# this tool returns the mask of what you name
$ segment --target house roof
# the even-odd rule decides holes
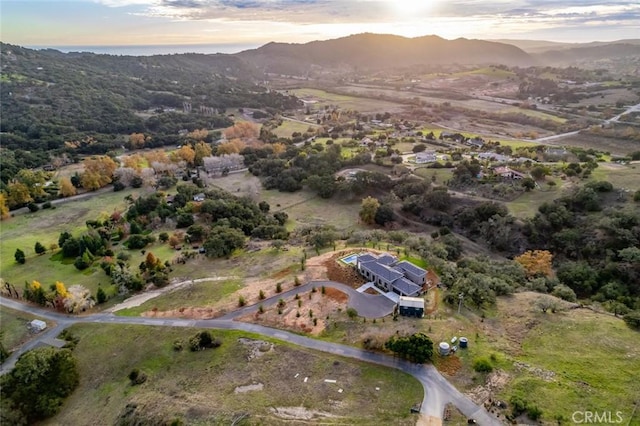
[[[361,265],[363,268],[368,270],[375,275],[380,277],[389,282],[393,282],[395,280],[402,277],[402,273],[399,272],[385,265],[379,263],[375,260],[369,262],[363,263],[361,261]]]
[[[404,260],[395,265],[396,268],[401,270],[406,271],[419,276],[424,275],[426,275],[427,271],[422,268],[415,265],[405,260]]]
[[[424,305],[425,303],[423,298],[410,297],[406,296],[400,296],[399,298],[398,305],[400,306],[418,308],[423,308],[424,310]]]
[[[377,259],[372,255],[367,253],[368,254],[363,254],[358,256],[357,259],[360,263],[370,262]]]
[[[396,289],[405,294],[412,295],[417,295],[423,289],[417,285],[405,278],[401,277],[392,283],[392,287]]]
[[[378,256],[377,262],[381,264],[389,266],[397,261],[397,259],[391,255],[387,254],[384,254],[379,257]]]

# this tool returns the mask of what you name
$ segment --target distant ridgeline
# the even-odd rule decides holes
[[[160,146],[178,143],[180,130],[229,127],[233,123],[225,114],[226,108],[245,107],[279,111],[300,106],[296,97],[282,95],[252,83],[259,74],[235,56],[191,54],[136,57],[130,56],[97,55],[90,53],[64,53],[54,50],[33,50],[1,43],[1,134],[0,178],[5,184],[20,168],[41,166],[50,162],[52,156],[66,153],[71,156],[86,154],[103,154],[121,147],[131,133],[144,133],[152,137],[144,146]],[[145,117],[141,112],[153,112]]]

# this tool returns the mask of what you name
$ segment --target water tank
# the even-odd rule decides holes
[[[446,342],[441,342],[439,345],[439,351],[440,355],[445,356],[446,356],[449,354],[450,350],[450,345]]]
[[[459,344],[461,349],[467,348],[468,346],[468,339],[465,337],[461,337],[459,340]]]

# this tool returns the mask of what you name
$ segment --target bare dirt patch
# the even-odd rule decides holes
[[[238,394],[239,393],[244,393],[252,391],[259,391],[263,390],[264,386],[262,383],[256,383],[254,384],[246,385],[237,387],[234,389],[234,393]]]
[[[237,320],[270,326],[278,328],[318,335],[326,328],[327,323],[326,318],[338,312],[346,309],[348,297],[345,293],[333,288],[325,288],[325,294],[318,288],[315,292],[311,291],[302,292],[295,296],[284,299],[280,303],[264,309],[262,313],[258,312],[245,315]]]
[[[252,339],[246,338],[239,338],[237,341],[249,348],[249,353],[247,356],[247,360],[250,361],[254,359],[262,356],[267,353],[274,351],[274,344],[266,341]]]
[[[444,357],[438,356],[434,362],[435,365],[440,372],[445,374],[448,376],[455,376],[458,371],[462,368],[462,364],[460,358],[454,354]]]
[[[309,410],[303,407],[276,407],[271,409],[271,411],[275,416],[283,419],[292,420],[315,420],[323,418],[334,418],[339,417],[330,413],[316,410]]]

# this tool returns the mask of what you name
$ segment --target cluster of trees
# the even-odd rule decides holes
[[[70,349],[61,349],[45,346],[27,352],[19,358],[13,370],[0,378],[0,424],[22,425],[33,424],[53,416],[58,413],[66,397],[70,395],[79,384],[79,375],[77,362]]]
[[[371,162],[370,154],[364,153],[348,159],[342,158],[340,146],[331,144],[325,149],[321,144],[309,144],[301,147],[291,145],[277,149],[270,145],[260,148],[247,148],[241,152],[251,173],[261,178],[263,185],[266,189],[277,189],[284,192],[294,192],[300,190],[306,185],[323,198],[330,198],[337,193],[341,193],[353,195],[361,194],[369,188],[374,187],[384,189],[390,188],[391,184],[389,177],[381,173],[371,172],[360,172],[349,178],[335,178],[335,173],[342,168],[362,165]]]
[[[421,364],[430,361],[433,355],[433,342],[425,333],[416,333],[409,336],[392,336],[385,344],[385,348],[404,358],[416,363],[420,363]]]
[[[88,289],[80,285],[73,285],[67,289],[63,282],[57,281],[46,290],[39,281],[34,280],[30,283],[25,283],[23,294],[23,299],[45,306],[49,306],[68,313],[77,313],[85,311],[94,306],[95,302]]]

